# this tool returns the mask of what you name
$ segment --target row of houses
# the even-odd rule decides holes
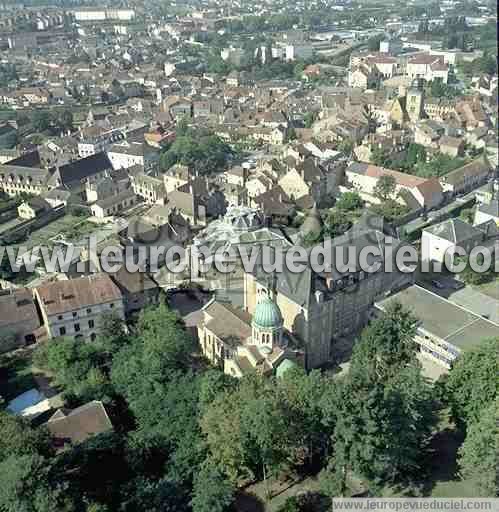
[[[430,210],[437,207],[445,200],[473,190],[486,182],[493,174],[493,169],[486,157],[482,156],[440,177],[425,178],[361,162],[354,162],[345,169],[345,178],[346,186],[359,192],[362,197],[369,203],[375,203],[379,202],[374,193],[381,176],[390,176],[395,181],[395,190],[392,198],[404,203],[413,209],[421,209]],[[403,192],[407,190],[411,195],[412,201],[407,199]]]
[[[32,289],[24,288],[4,290],[0,292],[0,306],[2,313],[0,320],[0,353],[31,344],[51,338],[66,337],[88,341],[96,340],[104,317],[111,315],[123,320],[128,316],[148,305],[157,303],[159,299],[159,289],[157,284],[149,275],[141,273],[129,273],[124,266],[118,273],[111,275],[100,273],[74,279],[59,280],[45,283]]]

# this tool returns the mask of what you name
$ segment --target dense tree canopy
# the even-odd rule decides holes
[[[482,494],[480,495],[491,497],[499,495],[499,483],[497,479],[497,463],[499,455],[499,439],[498,418],[499,402],[495,399],[487,408],[483,409],[479,418],[470,423],[465,440],[459,451],[459,464],[462,477],[472,480]]]
[[[483,410],[495,400],[498,391],[497,376],[499,372],[499,339],[495,338],[481,344],[477,347],[464,353],[457,361],[448,375],[443,380],[446,400],[450,407],[453,418],[461,425],[467,425],[479,419]]]
[[[166,152],[161,155],[160,165],[163,170],[166,170],[177,163],[190,166],[195,170],[202,174],[207,174],[218,171],[222,171],[225,167],[228,157],[231,153],[231,149],[215,135],[199,130],[187,130],[187,132],[180,134]]]
[[[350,470],[368,480],[373,489],[391,482],[414,478],[421,467],[421,454],[430,437],[431,426],[434,422],[431,390],[421,374],[413,338],[416,320],[400,304],[394,303],[364,331],[354,350],[349,373],[346,377],[336,382],[337,393],[323,398],[324,421],[329,428],[333,427],[332,442],[332,456],[322,479],[325,491],[331,495],[344,495],[347,490],[347,477]]]

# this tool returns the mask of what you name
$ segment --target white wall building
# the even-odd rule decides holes
[[[120,290],[107,274],[94,274],[94,275],[71,280],[51,282],[36,288],[34,293],[39,304],[44,324],[50,338],[68,336],[77,339],[87,339],[94,340],[99,332],[99,324],[105,314],[115,314],[121,319],[125,318],[124,311],[123,298]]]

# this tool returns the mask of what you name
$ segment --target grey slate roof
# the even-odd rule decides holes
[[[483,232],[475,227],[458,218],[452,218],[435,225],[426,228],[425,231],[438,237],[449,241],[455,244],[459,244],[466,241],[476,238],[478,239],[483,237]]]

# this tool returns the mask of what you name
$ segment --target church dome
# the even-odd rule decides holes
[[[255,312],[253,316],[253,325],[256,327],[265,329],[278,328],[282,326],[283,322],[282,316],[279,307],[267,296],[258,303],[255,309]]]

